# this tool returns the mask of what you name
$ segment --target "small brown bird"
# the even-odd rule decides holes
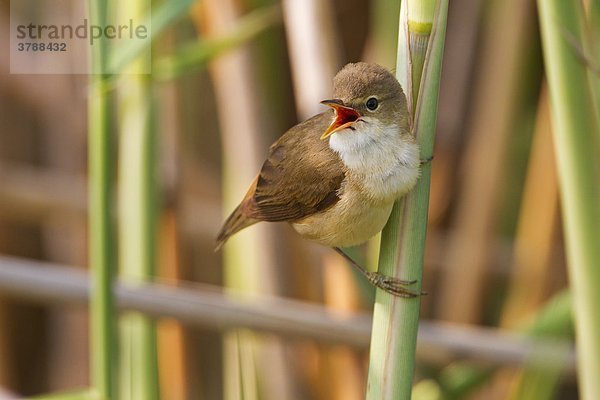
[[[360,62],[346,65],[333,79],[333,99],[320,102],[334,110],[319,114],[291,128],[270,147],[269,154],[260,171],[241,202],[225,222],[217,238],[218,250],[232,234],[261,221],[287,221],[303,237],[333,248],[347,259],[373,284],[397,296],[413,297],[418,294],[406,289],[413,281],[404,281],[365,270],[342,251],[340,247],[359,245],[382,230],[388,219],[394,202],[412,189],[418,179],[420,171],[419,149],[410,130],[407,102],[401,86],[391,73],[379,65]]]

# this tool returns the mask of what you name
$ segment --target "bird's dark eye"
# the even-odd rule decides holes
[[[377,109],[378,107],[378,101],[375,97],[371,97],[367,100],[366,105],[367,109],[371,111],[373,111]]]

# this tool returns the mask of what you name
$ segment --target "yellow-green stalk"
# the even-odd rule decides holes
[[[209,65],[209,70],[212,76],[220,125],[223,161],[223,191],[224,213],[228,213],[235,207],[254,177],[253,173],[261,164],[264,137],[259,122],[256,118],[257,108],[261,101],[249,83],[253,81],[251,63],[251,55],[248,48],[241,47],[212,61]],[[248,297],[269,291],[271,280],[269,272],[273,267],[272,252],[268,244],[268,226],[260,225],[239,233],[223,247],[224,283],[227,288],[233,289],[232,293],[242,293]],[[228,400],[246,399],[250,400],[259,398],[259,377],[262,371],[257,371],[257,353],[261,347],[258,337],[248,330],[238,329],[224,334],[224,398]],[[216,36],[225,35],[231,27],[239,22],[237,4],[232,0],[206,0],[208,17],[214,19],[215,23],[209,25],[209,34]],[[236,118],[231,118],[231,109],[236,109]]]
[[[578,374],[581,399],[600,399],[600,312],[600,247],[598,243],[600,236],[600,138],[598,116],[594,111],[586,62],[582,62],[572,44],[571,40],[584,45],[584,27],[585,19],[582,3],[577,1],[541,0],[538,3],[544,58],[552,108],[552,117],[558,167],[569,277],[573,299],[578,357]]]
[[[150,75],[147,74],[150,48],[146,46],[144,51],[125,68],[118,81],[119,129],[119,215],[118,223],[119,243],[119,276],[123,282],[134,285],[152,281],[155,273],[156,223],[156,207],[158,191],[156,186],[156,139],[152,124],[152,95]],[[119,324],[120,342],[120,380],[119,390],[121,399],[142,399],[147,400],[158,399],[159,394],[158,387],[156,328],[155,323],[152,319],[139,313],[129,312],[122,316]],[[119,19],[143,20],[150,11],[147,7],[148,0],[132,0],[118,3]]]
[[[412,99],[411,104],[413,112],[416,108],[416,103],[420,86],[427,48],[432,29],[435,1],[408,1],[407,19],[408,29],[408,39],[411,62],[411,85],[412,89],[411,93]]]
[[[398,16],[400,8],[400,1],[378,0],[372,1],[371,20],[372,32],[370,37],[371,59],[377,63],[387,68],[391,69],[395,66],[398,37]]]
[[[416,104],[413,128],[420,147],[422,160],[432,157],[436,122],[437,105],[447,14],[448,0],[442,0],[434,7],[434,1],[418,1],[414,0],[402,3],[400,22],[398,50],[397,76],[409,98],[409,104]],[[367,392],[367,399],[410,399],[415,365],[415,355],[420,298],[407,299],[394,297],[377,289],[374,313]],[[380,273],[406,280],[419,280],[412,290],[420,291],[421,287],[430,180],[430,164],[425,164],[422,169],[421,177],[415,188],[404,199],[395,205],[391,217],[383,231],[379,267]],[[421,41],[428,34],[424,31],[427,26],[431,27],[428,46],[412,46],[413,40]],[[416,65],[408,61],[414,59],[423,59],[423,77],[416,79],[415,74],[421,74]],[[411,87],[414,82],[421,82],[420,89]],[[426,50],[426,54],[413,54],[413,50],[421,52]]]
[[[116,315],[112,290],[114,275],[114,253],[113,232],[111,224],[112,206],[111,151],[109,102],[106,69],[108,58],[108,44],[104,38],[100,38],[92,47],[90,58],[91,72],[88,105],[89,221],[90,270],[93,282],[92,287],[90,311],[91,319],[91,383],[98,399],[115,399],[115,372],[113,367],[116,363],[115,322]],[[89,0],[90,24],[102,26],[106,26],[108,5],[106,0]]]
[[[589,2],[588,18],[587,25],[588,26],[589,58],[588,73],[590,80],[592,95],[595,102],[595,107],[597,118],[600,118],[600,0],[593,0]]]

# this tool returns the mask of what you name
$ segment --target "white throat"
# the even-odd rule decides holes
[[[420,161],[418,145],[411,138],[401,135],[399,128],[396,124],[384,125],[374,118],[362,117],[360,121],[355,122],[352,126],[353,130],[349,128],[334,133],[329,140],[329,145],[340,157],[352,175],[356,177],[364,192],[372,199],[378,201],[392,201],[400,197],[412,189],[418,178]]]

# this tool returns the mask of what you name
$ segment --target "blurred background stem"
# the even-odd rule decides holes
[[[122,281],[135,285],[153,281],[156,267],[156,205],[158,193],[156,178],[157,159],[156,154],[156,137],[152,119],[152,102],[153,96],[149,72],[150,64],[150,47],[148,46],[123,69],[124,74],[119,77],[117,89],[119,112],[118,118],[119,130],[119,210],[118,228],[119,246],[119,276]],[[154,319],[139,313],[126,313],[121,317],[119,326],[120,340],[119,390],[121,399],[138,399],[151,400],[159,398],[158,381],[156,325]],[[131,0],[118,3],[118,20],[141,20],[151,11],[145,6],[150,3],[146,0]]]
[[[588,46],[585,47],[589,50],[588,75],[590,80],[592,95],[594,102],[597,118],[600,119],[600,0],[592,0],[588,2],[587,24],[587,31],[586,29]]]
[[[93,286],[91,299],[91,383],[99,399],[115,399],[115,373],[114,366],[116,361],[115,324],[116,316],[112,291],[115,267],[114,262],[115,253],[112,224],[112,168],[110,123],[111,119],[106,70],[108,58],[108,45],[106,40],[101,38],[92,49],[91,58],[90,93],[88,102],[89,168],[89,193],[90,269],[93,275]],[[107,23],[108,1],[98,0],[90,0],[90,23],[103,26]]]
[[[449,267],[442,272],[437,290],[437,318],[458,323],[479,323],[486,305],[484,301],[479,300],[486,290],[486,283],[489,276],[490,238],[498,235],[501,215],[498,211],[509,191],[515,190],[516,182],[505,183],[509,178],[509,165],[517,161],[509,152],[511,144],[528,132],[523,129],[528,90],[537,90],[537,76],[528,71],[535,66],[534,58],[536,54],[531,42],[536,33],[533,25],[529,22],[535,13],[534,0],[507,0],[489,3],[489,14],[481,28],[480,43],[482,55],[474,79],[471,104],[465,125],[466,133],[459,168],[461,179],[461,195],[455,199],[447,245],[443,251]],[[531,74],[524,80],[524,70]]]
[[[267,142],[258,117],[262,94],[253,89],[256,79],[251,50],[248,46],[242,46],[214,60],[209,64],[209,71],[213,80],[221,134],[223,183],[223,214],[227,215],[237,204],[253,179],[262,162]],[[278,342],[260,336],[246,329],[239,329],[224,334],[223,352],[224,398],[228,400],[268,398],[292,398],[287,383],[286,365]],[[250,228],[233,237],[223,249],[224,283],[226,287],[232,289],[239,295],[252,297],[259,293],[277,293],[273,225],[261,224]],[[201,19],[200,9],[194,18],[200,31],[208,35],[219,36],[232,32],[240,19],[241,7],[234,0],[206,0],[202,6],[207,18]],[[279,386],[270,385],[268,381],[271,374],[280,374]],[[280,366],[272,371],[268,368],[276,365]]]
[[[600,141],[599,122],[594,110],[588,74],[588,66],[577,57],[576,50],[566,36],[571,37],[583,49],[587,48],[584,31],[585,19],[582,2],[566,2],[558,0],[538,1],[545,64],[548,77],[560,187],[570,283],[572,290],[578,354],[578,371],[581,399],[596,399],[600,397],[600,315],[600,291],[597,286],[600,281],[600,247],[597,242],[600,237]]]
[[[377,0],[373,0],[370,22],[372,27],[372,31],[369,37],[366,58],[383,66],[391,70],[395,67],[398,39],[398,17],[400,10],[401,1]]]

